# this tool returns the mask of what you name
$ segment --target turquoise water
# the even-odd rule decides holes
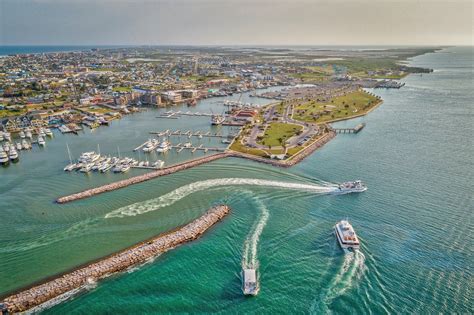
[[[375,90],[385,102],[367,117],[340,123],[349,127],[364,121],[368,126],[358,135],[341,135],[301,163],[290,169],[281,169],[238,159],[221,160],[189,170],[71,204],[57,205],[52,202],[55,197],[116,179],[121,176],[63,174],[62,167],[67,160],[64,147],[67,140],[75,155],[101,144],[103,152],[114,152],[118,143],[124,156],[147,138],[146,132],[186,121],[156,119],[148,112],[130,116],[112,125],[78,137],[57,135],[44,150],[24,154],[20,163],[0,171],[0,262],[1,292],[5,292],[111,252],[189,221],[203,213],[211,205],[223,201],[232,206],[232,213],[198,240],[175,249],[133,272],[113,276],[99,283],[94,289],[50,309],[45,313],[158,313],[181,312],[264,313],[398,313],[469,312],[474,308],[473,295],[472,186],[468,183],[472,176],[473,59],[473,48],[450,48],[443,51],[414,58],[411,64],[435,68],[434,74],[407,76],[405,87],[399,90]],[[333,223],[348,216],[362,240],[361,255],[344,257],[332,233]],[[241,293],[241,265],[253,260],[259,267],[261,291],[256,298],[244,298]],[[362,178],[370,188],[366,193],[355,195],[331,196],[318,194],[319,189],[330,183]],[[209,129],[207,119],[189,119],[190,129]],[[206,101],[195,110],[203,111],[207,107],[219,108],[214,99]],[[286,183],[305,184],[301,188]],[[170,163],[177,158],[170,155]]]

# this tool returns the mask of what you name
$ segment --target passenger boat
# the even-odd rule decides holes
[[[9,157],[7,153],[2,149],[0,149],[0,165],[8,165],[9,163]]]
[[[243,291],[244,295],[250,295],[254,296],[258,294],[259,290],[259,285],[258,283],[256,269],[248,269],[244,268],[243,271]]]
[[[360,246],[359,240],[351,224],[346,220],[342,220],[337,222],[334,228],[337,239],[340,245],[345,251],[352,250],[359,250]]]
[[[367,187],[362,181],[358,180],[357,181],[349,182],[345,182],[337,186],[331,193],[334,194],[344,194],[356,192],[363,192],[367,190]]]

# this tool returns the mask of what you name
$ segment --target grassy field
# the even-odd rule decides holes
[[[113,90],[115,92],[130,92],[133,90],[129,87],[114,87]]]
[[[323,102],[311,101],[295,107],[293,118],[297,120],[320,123],[344,118],[348,118],[365,113],[378,103],[380,101],[376,97],[362,90],[359,90],[345,95],[336,97],[327,102]]]
[[[239,152],[246,153],[257,156],[266,157],[267,155],[268,154],[264,151],[259,149],[253,148],[249,148],[243,145],[242,145],[240,141],[234,141],[230,148],[232,150]]]
[[[283,144],[285,140],[290,138],[298,132],[302,130],[302,127],[298,125],[283,123],[278,123],[270,123],[269,127],[265,131],[263,138],[257,143],[268,146],[279,146]]]

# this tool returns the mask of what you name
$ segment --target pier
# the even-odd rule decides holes
[[[333,128],[334,131],[338,133],[357,133],[361,131],[366,125],[365,123],[362,123],[353,128]]]
[[[214,114],[210,113],[193,112],[187,111],[188,112],[176,111],[168,111],[163,114],[159,116],[156,117],[159,118],[164,118],[173,119],[177,119],[181,116],[185,116],[204,117],[210,117]]]
[[[160,137],[167,136],[176,136],[181,137],[179,136],[195,137],[204,138],[202,137],[217,138],[226,138],[230,139],[235,137],[236,135],[231,134],[227,135],[223,135],[218,133],[213,134],[209,131],[206,132],[202,131],[193,131],[189,130],[185,131],[177,130],[171,131],[173,130],[167,130],[163,131],[152,131],[148,133],[155,135],[156,135]],[[145,143],[141,146],[143,146],[147,143]]]
[[[130,269],[135,266],[140,265],[177,246],[196,239],[211,227],[229,214],[231,208],[226,205],[219,205],[209,209],[205,214],[188,224],[176,229],[140,243],[92,263],[78,268],[70,272],[60,275],[53,279],[44,283],[32,287],[12,295],[4,299],[3,303],[8,313],[13,313],[24,312],[40,305],[46,302],[56,299],[69,292],[78,292],[85,289],[89,285],[103,278],[115,273]]]

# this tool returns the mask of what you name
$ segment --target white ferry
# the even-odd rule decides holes
[[[258,294],[259,290],[259,285],[258,283],[256,269],[248,269],[244,268],[243,271],[243,291],[244,295],[252,295],[254,296]]]
[[[360,245],[359,240],[351,224],[346,220],[342,220],[337,222],[334,228],[336,236],[341,247],[345,251],[352,250],[354,251],[359,249]]]
[[[345,182],[337,186],[331,193],[334,194],[344,194],[358,192],[363,192],[367,190],[367,187],[362,181],[358,180],[357,181],[349,182]]]

